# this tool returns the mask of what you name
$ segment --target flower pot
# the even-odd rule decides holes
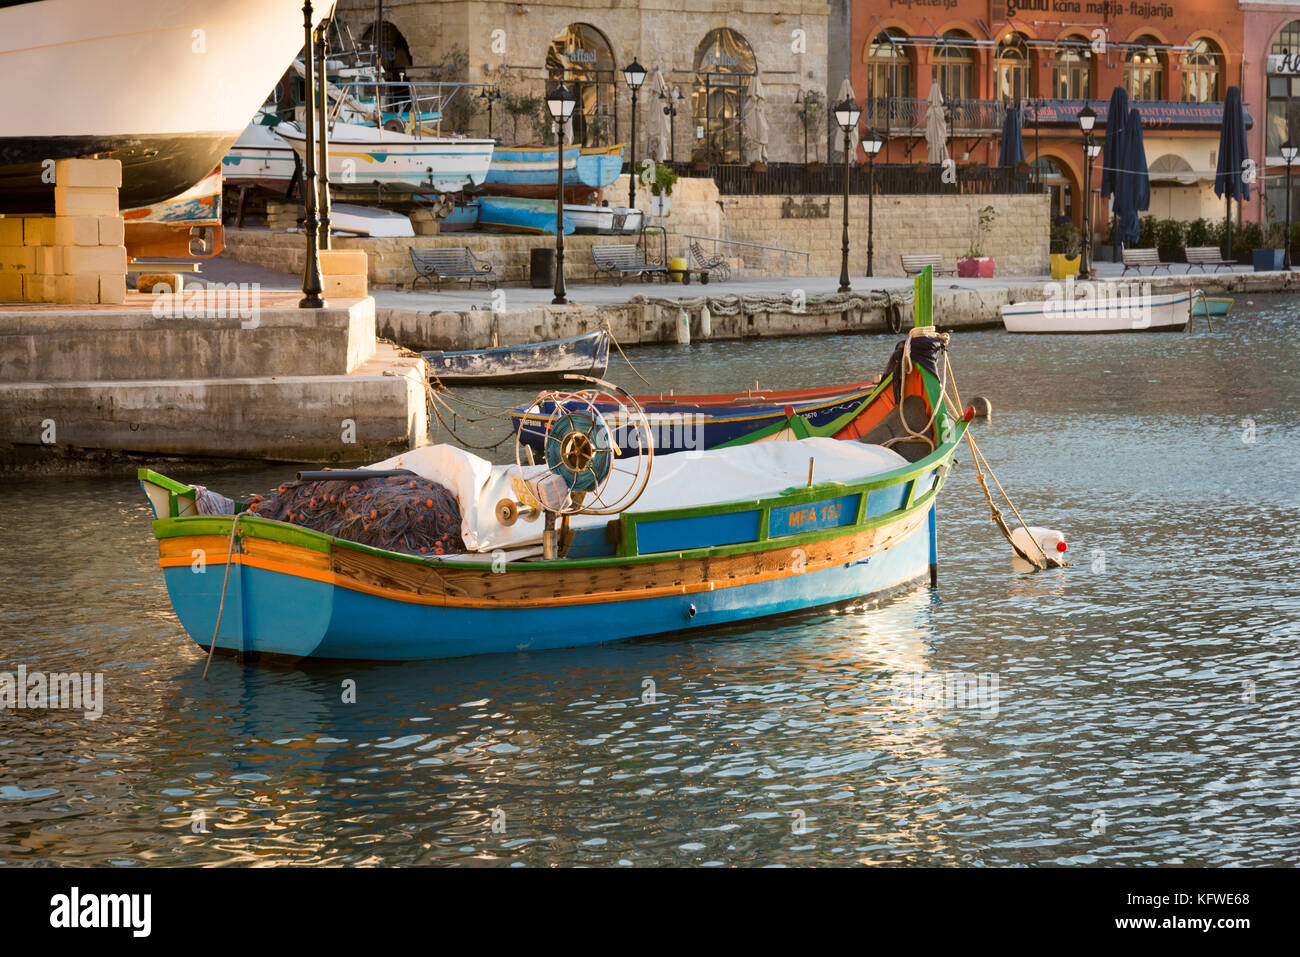
[[[994,274],[994,261],[992,257],[960,257],[957,262],[957,268],[958,276],[962,278],[992,278]]]
[[[1068,257],[1063,254],[1052,253],[1050,257],[1051,265],[1051,275],[1054,280],[1062,280],[1069,276],[1078,276],[1081,260],[1081,256]]]
[[[1253,265],[1255,271],[1279,271],[1283,270],[1284,253],[1283,249],[1254,249],[1253,254]]]

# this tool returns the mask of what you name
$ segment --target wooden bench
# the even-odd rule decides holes
[[[1220,250],[1216,247],[1188,247],[1185,251],[1190,273],[1191,266],[1199,266],[1204,273],[1208,265],[1218,268],[1226,267],[1230,269],[1237,264],[1221,256]]]
[[[689,250],[691,259],[695,265],[696,270],[700,271],[702,281],[707,282],[715,272],[720,280],[725,281],[731,279],[731,270],[725,256],[719,254],[708,258],[699,242],[694,240],[690,243]]]
[[[447,249],[418,249],[411,246],[409,253],[417,275],[411,284],[412,290],[422,278],[428,281],[438,290],[442,281],[468,280],[471,288],[475,280],[482,280],[496,289],[498,280],[491,264],[475,256],[469,248]]]
[[[951,274],[955,273],[955,269],[945,268],[942,264],[941,256],[937,254],[901,254],[901,260],[905,275],[910,276],[921,273],[927,265],[932,267],[934,275]]]
[[[665,265],[648,263],[639,246],[632,244],[610,244],[590,247],[596,268],[599,272],[617,275],[618,283],[622,283],[624,277],[629,274],[663,274],[666,278],[668,270]]]
[[[1122,275],[1131,269],[1140,270],[1146,267],[1152,268],[1153,275],[1158,268],[1165,268],[1169,273],[1171,264],[1162,262],[1159,257],[1158,249],[1123,249],[1121,255],[1124,268]]]

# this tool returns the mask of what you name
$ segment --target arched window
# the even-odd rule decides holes
[[[1291,72],[1269,73],[1267,81],[1266,157],[1280,163],[1280,146],[1288,140],[1295,142],[1300,139],[1300,77]],[[1289,23],[1280,30],[1271,48],[1271,54],[1296,56],[1300,54],[1300,19]]]
[[[1058,44],[1053,60],[1053,97],[1059,99],[1090,99],[1092,89],[1091,74],[1091,55],[1089,46],[1082,37],[1072,36],[1064,39]]]
[[[1205,39],[1197,39],[1191,43],[1191,49],[1184,55],[1182,67],[1182,97],[1183,101],[1202,102],[1216,102],[1220,100],[1220,81],[1222,56],[1215,44]]]
[[[1295,20],[1287,24],[1277,35],[1271,49],[1272,54],[1300,54],[1300,20]]]
[[[1009,32],[999,43],[997,50],[996,71],[996,98],[1017,101],[1031,97],[1031,78],[1032,74],[1027,44],[1024,35]]]
[[[741,162],[742,154],[744,94],[757,70],[755,57],[749,44],[741,34],[729,28],[718,28],[709,32],[697,48],[695,59],[696,82],[693,97],[693,111],[696,126],[704,129],[704,140],[697,145],[696,157],[713,162]]]
[[[884,29],[871,40],[868,49],[868,90],[863,91],[868,98],[910,97],[912,89],[911,78],[911,60],[902,41],[903,35],[893,30]]]
[[[602,32],[587,24],[575,22],[553,40],[548,51],[546,65],[551,85],[564,81],[576,97],[573,119],[573,140],[585,146],[601,146],[613,144],[617,135],[615,87],[615,65],[609,42]]]
[[[973,40],[959,31],[949,31],[943,35],[935,46],[932,70],[932,81],[938,84],[945,101],[972,99],[975,95],[974,86],[975,64]]]
[[[1162,100],[1163,96],[1163,68],[1157,48],[1159,41],[1152,36],[1144,35],[1133,41],[1134,46],[1127,51],[1125,59],[1125,84],[1131,100],[1142,101]]]

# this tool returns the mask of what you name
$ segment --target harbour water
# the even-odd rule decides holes
[[[0,482],[0,670],[103,672],[104,714],[0,711],[0,862],[13,864],[654,865],[1293,865],[1300,861],[1300,744],[1300,589],[1294,564],[1300,532],[1300,395],[1296,300],[1262,296],[1190,334],[1019,338],[993,331],[954,335],[951,351],[962,397],[989,396],[995,412],[974,434],[1028,521],[1065,531],[1073,565],[1043,574],[1018,574],[991,523],[966,451],[940,502],[940,584],[870,607],[813,614],[692,637],[666,637],[584,649],[392,665],[247,666],[219,658],[203,681],[204,658],[171,614],[143,499],[132,479],[40,478]],[[714,391],[854,382],[881,371],[893,342],[888,336],[816,337],[637,348],[630,355],[657,390]],[[206,483],[231,495],[266,490],[292,468],[214,474]],[[927,697],[934,683],[977,685],[982,694],[951,702]],[[498,427],[456,427],[476,443],[496,439]],[[616,359],[609,375],[629,388],[638,380]],[[525,391],[474,393],[496,405]]]

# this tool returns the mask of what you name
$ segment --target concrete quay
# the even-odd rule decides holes
[[[255,311],[191,310],[174,318],[167,298],[130,293],[121,306],[7,306],[0,309],[0,472],[115,471],[177,455],[211,464],[257,460],[331,464],[373,461],[428,443],[425,364],[421,358],[375,338],[373,299],[337,301],[320,311],[298,310],[296,292],[259,292]]]
[[[569,306],[552,306],[552,290],[506,287],[499,290],[452,288],[439,292],[375,291],[376,325],[381,335],[416,350],[483,348],[494,340],[505,346],[581,334],[607,323],[621,344],[676,342],[678,315],[683,308],[690,316],[692,338],[702,338],[700,310],[706,303],[711,311],[710,338],[720,339],[858,332],[888,333],[888,317],[883,302],[866,300],[874,293],[889,292],[900,298],[899,316],[906,327],[912,324],[912,279],[853,277],[853,292],[837,301],[838,277],[783,277],[685,286],[669,283],[582,284],[568,286]],[[1000,306],[1009,303],[1046,300],[1053,294],[1054,283],[1048,276],[971,279],[941,276],[934,281],[934,314],[937,327],[946,331],[1001,327]],[[1097,282],[1132,282],[1155,293],[1200,288],[1208,295],[1300,291],[1300,272],[1255,272],[1242,269],[1212,273],[1192,272],[1176,266],[1171,274],[1120,277],[1121,265],[1099,263]]]

